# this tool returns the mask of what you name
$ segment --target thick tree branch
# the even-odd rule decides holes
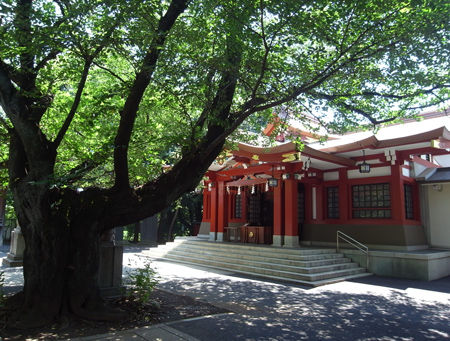
[[[344,102],[340,102],[342,103],[335,104],[337,105],[356,113],[364,117],[369,120],[372,124],[377,125],[382,123],[386,123],[394,120],[396,118],[394,117],[382,120],[378,120],[374,118],[372,114],[360,108],[356,107],[357,106]],[[325,94],[314,92],[308,92],[308,94],[315,98],[324,99],[328,101],[332,101],[339,97],[331,96]]]
[[[115,25],[112,25],[102,39],[101,43],[99,44],[91,55],[85,56],[84,61],[84,65],[81,77],[77,87],[77,91],[69,113],[66,118],[54,141],[52,143],[55,150],[59,147],[77,111],[81,98],[87,79],[89,72],[94,60],[101,52],[107,45],[110,38],[115,29]]]
[[[41,59],[34,68],[34,71],[37,72],[41,69],[46,66],[48,62],[56,58],[60,52],[59,50],[54,49]]]
[[[94,61],[93,64],[99,68],[107,72],[113,76],[114,78],[118,79],[121,83],[126,84],[128,84],[129,83],[116,73],[110,69]]]
[[[116,189],[129,189],[128,160],[128,148],[138,109],[144,93],[150,81],[154,71],[162,48],[168,35],[176,20],[187,7],[189,0],[172,0],[172,1],[166,13],[160,20],[154,37],[144,58],[140,72],[138,73],[132,86],[121,113],[121,118],[115,140],[114,158],[115,184]]]
[[[116,226],[144,218],[160,211],[185,192],[195,187],[209,166],[221,151],[226,137],[233,131],[229,129],[230,123],[230,110],[235,94],[241,61],[243,51],[237,35],[242,26],[239,26],[234,32],[227,37],[227,45],[225,49],[225,58],[229,67],[222,71],[221,78],[214,98],[208,110],[207,126],[208,130],[201,140],[195,145],[190,147],[179,162],[167,173],[163,174],[156,180],[148,183],[132,192],[127,194],[122,191],[117,191],[111,202],[117,206],[112,207],[107,217],[107,226]],[[123,206],[123,202],[131,202],[135,204]]]
[[[77,87],[77,91],[74,98],[71,108],[69,112],[55,139],[52,144],[53,144],[55,150],[58,148],[64,137],[76,113],[78,107],[81,100],[82,93],[84,89],[89,72],[90,68],[92,64],[92,60],[93,59],[89,58],[85,60],[84,66],[80,80]]]
[[[331,94],[327,94],[318,92],[311,92],[314,94],[328,96],[329,99],[347,98],[362,97],[377,97],[391,99],[400,100],[413,98],[422,95],[432,94],[436,90],[446,88],[450,88],[450,84],[440,84],[428,89],[421,89],[414,92],[415,93],[401,95],[385,93],[382,93],[374,91],[365,91],[354,93]]]
[[[9,128],[8,124],[4,122],[5,127],[11,134],[10,150],[23,150],[29,155],[36,158],[40,156],[45,155],[50,158],[52,157],[52,152],[47,150],[47,141],[38,126],[22,115],[29,113],[26,108],[25,101],[19,94],[9,77],[8,70],[5,69],[5,64],[0,64],[0,103],[6,114],[13,124],[14,128]],[[23,161],[17,162],[13,161],[14,169],[17,169],[17,174],[23,174]],[[23,147],[20,140],[27,140],[29,143]],[[22,161],[25,157],[21,154],[16,159]],[[30,163],[38,162],[34,160]],[[15,175],[14,179],[18,178]],[[12,154],[10,153],[10,159]],[[22,167],[22,170],[18,170]]]
[[[35,87],[36,74],[34,72],[34,56],[31,52],[32,37],[31,22],[32,0],[19,0],[17,3],[16,12],[16,16],[14,20],[17,31],[19,47],[20,47],[22,51],[19,56],[21,68],[20,77],[21,78],[20,85],[21,88],[26,91],[32,91]]]
[[[12,100],[13,96],[17,91],[13,85],[10,77],[10,73],[7,67],[8,65],[0,61],[0,104],[4,110],[7,115],[8,115],[10,111],[9,106]]]
[[[260,16],[261,34],[261,38],[263,43],[264,49],[264,55],[261,64],[261,69],[258,77],[253,88],[251,96],[252,101],[255,97],[256,99],[257,92],[261,84],[264,77],[267,65],[267,62],[270,51],[270,48],[268,44],[265,32],[264,19],[264,5],[263,0],[260,0]]]
[[[2,60],[0,58],[0,69],[1,67],[10,80],[18,84],[20,82],[20,78],[17,71],[11,66]]]

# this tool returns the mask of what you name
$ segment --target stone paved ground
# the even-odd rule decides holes
[[[338,283],[314,289],[233,276],[228,272],[211,272],[201,268],[184,266],[167,262],[154,262],[162,278],[160,287],[165,289],[199,298],[230,309],[234,313],[172,324],[171,327],[202,340],[328,340],[437,340],[450,339],[450,277],[438,281],[428,282],[394,279],[371,276],[357,280]],[[138,254],[133,254],[130,258],[135,259]]]
[[[159,288],[195,297],[229,309],[232,313],[170,323],[170,327],[200,340],[378,340],[439,340],[450,339],[450,277],[431,282],[414,281],[384,278],[372,276],[357,280],[338,283],[313,289],[235,276],[229,272],[209,271],[205,268],[191,267],[156,260],[153,264],[157,269],[161,277]],[[141,254],[139,249],[125,249],[124,258],[124,273],[134,267],[140,267],[146,260]],[[20,285],[21,270],[8,270],[6,274],[6,286]],[[113,340],[129,340],[126,336],[120,337],[116,335]]]

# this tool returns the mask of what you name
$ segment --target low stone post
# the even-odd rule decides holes
[[[23,235],[20,227],[18,222],[16,228],[12,231],[11,236],[11,242],[10,251],[7,255],[7,257],[3,259],[3,265],[9,267],[16,267],[23,266],[23,256],[25,247],[25,243]]]
[[[141,230],[141,244],[147,245],[150,246],[157,246],[158,230],[158,220],[157,215],[155,215],[150,217],[146,218],[140,222]]]
[[[123,247],[123,246],[115,244],[114,235],[114,230],[109,230],[103,234],[101,238],[98,283],[103,297],[119,296],[123,293],[122,278]]]

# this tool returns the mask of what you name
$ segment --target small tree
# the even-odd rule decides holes
[[[78,0],[5,0],[0,3],[0,88],[2,155],[15,205],[15,209],[25,240],[23,305],[17,316],[24,325],[47,323],[66,310],[90,319],[110,319],[115,315],[103,313],[97,287],[99,235],[112,228],[132,223],[159,212],[184,193],[194,188],[208,167],[221,151],[226,139],[242,124],[257,124],[275,108],[286,103],[301,119],[302,112],[309,111],[320,119],[322,113],[334,114],[330,129],[346,129],[359,124],[373,125],[392,120],[448,99],[449,5],[446,1],[286,1],[108,0],[104,1]],[[166,173],[162,171],[164,164],[174,164]]]

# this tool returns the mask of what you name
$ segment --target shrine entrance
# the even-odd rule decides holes
[[[258,189],[253,193],[249,194],[248,199],[249,197],[247,209],[248,214],[247,218],[248,224],[242,227],[241,234],[241,241],[245,243],[268,244],[272,244],[273,224],[273,192],[265,192]]]

